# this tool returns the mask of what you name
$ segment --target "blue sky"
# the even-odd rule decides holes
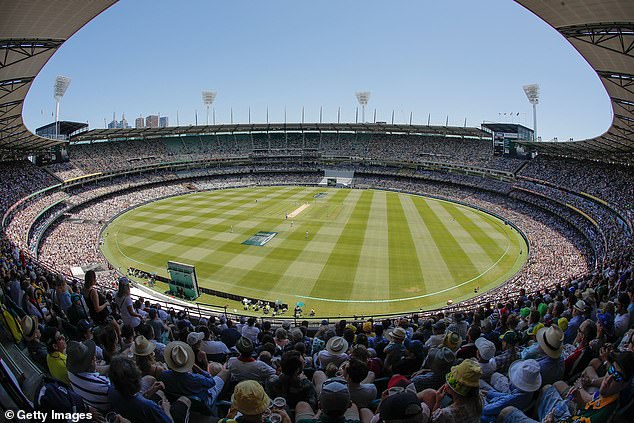
[[[192,0],[122,0],[88,24],[63,45],[36,78],[24,106],[24,119],[31,130],[50,121],[55,108],[52,85],[57,74],[73,78],[61,105],[60,119],[89,122],[91,128],[102,128],[115,112],[118,120],[123,112],[131,124],[139,115],[158,114],[169,117],[171,126],[176,124],[177,111],[180,125],[194,124],[196,109],[199,125],[206,121],[200,91],[213,90],[219,93],[214,104],[217,123],[229,122],[232,107],[234,122],[247,122],[249,106],[252,122],[265,122],[267,106],[270,121],[283,122],[285,108],[288,121],[300,121],[303,106],[306,122],[319,121],[319,108],[323,106],[323,121],[337,121],[337,108],[341,107],[341,121],[355,121],[356,91],[372,92],[365,119],[372,120],[375,107],[378,121],[390,121],[393,109],[396,122],[407,123],[412,112],[414,123],[426,124],[430,114],[432,124],[461,125],[479,126],[483,121],[510,121],[509,114],[521,113],[512,120],[532,127],[532,111],[521,86],[532,83],[541,84],[541,99],[538,108],[538,130],[543,139],[583,139],[601,134],[611,121],[610,102],[597,76],[573,47],[551,27],[511,0],[381,1],[369,0],[273,1],[251,0],[216,1]]]

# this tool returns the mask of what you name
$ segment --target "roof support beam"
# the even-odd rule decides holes
[[[558,31],[568,39],[573,39],[588,43],[610,51],[634,57],[634,23],[630,22],[620,23],[592,23],[581,25],[566,26],[557,28]]]
[[[4,39],[0,41],[0,69],[10,66],[32,57],[58,48],[66,40],[52,39]]]

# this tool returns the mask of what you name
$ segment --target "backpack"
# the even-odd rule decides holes
[[[22,330],[20,325],[17,320],[16,315],[10,311],[2,305],[0,314],[2,317],[2,322],[14,339],[18,344],[22,341],[23,337]]]
[[[36,395],[34,401],[34,409],[40,411],[49,412],[53,410],[59,413],[84,413],[88,412],[88,408],[85,404],[82,397],[61,381],[48,376],[44,376],[39,387],[36,391]],[[67,421],[65,420],[57,420],[60,421]]]

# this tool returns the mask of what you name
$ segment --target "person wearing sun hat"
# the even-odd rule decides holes
[[[480,380],[482,373],[481,369],[477,362],[471,359],[465,359],[461,364],[452,367],[450,372],[446,376],[446,383],[437,391],[432,389],[428,389],[419,394],[419,398],[421,398],[430,409],[432,413],[431,422],[445,422],[478,423],[482,412],[482,403],[480,397]],[[450,405],[443,407],[445,396],[449,396],[452,401]]]
[[[421,370],[412,374],[411,380],[414,384],[418,392],[422,391],[429,388],[434,389],[440,388],[445,382],[445,377],[447,373],[456,360],[456,356],[453,351],[446,347],[439,347],[430,349]]]
[[[47,369],[47,355],[48,353],[46,344],[41,341],[41,331],[39,330],[37,317],[26,315],[20,319],[20,326],[22,330],[23,336],[26,342],[29,355],[42,369]]]
[[[317,355],[316,362],[320,370],[325,370],[329,363],[333,363],[338,368],[342,363],[348,359],[347,351],[349,346],[347,341],[342,337],[336,336],[332,336],[326,343],[325,349],[320,351]]]
[[[155,356],[156,345],[148,340],[144,335],[138,335],[134,340],[130,348],[130,352],[133,354],[136,364],[144,376],[151,376],[156,377],[161,372],[166,369],[165,364],[156,361]]]
[[[442,345],[450,349],[456,353],[462,344],[462,338],[457,332],[447,331],[444,336]]]
[[[534,359],[527,360],[518,360],[512,363],[509,369],[509,392],[501,392],[494,389],[485,390],[485,395],[483,408],[481,422],[494,422],[497,416],[502,409],[508,406],[514,406],[520,409],[525,409],[531,404],[534,394],[542,386],[542,378],[540,372],[540,366]]]
[[[179,341],[173,341],[168,344],[164,351],[164,358],[169,370],[162,371],[158,376],[158,380],[165,384],[167,395],[175,397],[185,396],[192,400],[192,410],[207,414],[211,413],[212,408],[229,375],[228,370],[222,370],[218,375],[213,377],[207,372],[194,365],[195,358],[193,349],[186,343]]]
[[[257,360],[253,357],[255,347],[253,343],[249,338],[241,337],[236,343],[236,347],[240,354],[238,357],[231,357],[228,361],[226,367],[230,373],[232,381],[254,380],[260,383],[264,383],[267,379],[276,374],[275,369],[263,361]]]
[[[573,306],[572,311],[573,317],[569,320],[567,329],[564,333],[564,344],[571,344],[574,340],[577,334],[577,332],[582,322],[586,319],[585,314],[588,307],[585,301],[579,299]]]
[[[634,370],[634,353],[628,351],[618,355],[608,370],[606,375],[602,380],[598,391],[593,394],[587,391],[583,386],[569,386],[562,381],[552,386],[544,386],[540,395],[540,400],[536,407],[538,421],[546,423],[565,422],[565,423],[582,422],[602,423],[611,421],[620,404],[619,399],[623,391],[630,388]],[[521,411],[515,407],[507,407],[500,412],[499,421],[508,422],[534,423],[537,421],[528,417]],[[574,407],[569,407],[567,403],[567,397],[572,397],[571,402]],[[623,421],[629,421],[627,415],[625,415]],[[571,415],[571,409],[576,410]]]
[[[231,397],[231,407],[226,419],[219,419],[220,423],[236,422],[245,423],[257,423],[270,422],[269,418],[264,415],[269,411],[278,414],[281,418],[281,423],[291,423],[291,419],[284,409],[272,407],[272,402],[270,398],[266,393],[262,385],[252,380],[246,380],[237,384]],[[236,419],[237,411],[242,415]]]
[[[551,326],[542,328],[536,333],[536,338],[539,348],[539,356],[535,358],[540,365],[542,377],[545,384],[551,384],[563,378],[564,374],[564,361],[562,357],[564,333],[556,324]]]
[[[386,356],[384,362],[384,368],[388,373],[392,373],[392,366],[403,358],[405,351],[404,341],[407,339],[407,333],[405,329],[399,326],[387,333],[387,337],[390,342],[383,350]]]
[[[480,337],[475,341],[475,345],[477,349],[476,357],[479,364],[482,370],[483,375],[482,376],[483,380],[488,381],[493,373],[495,372],[495,363],[490,363],[491,359],[495,356],[496,350],[495,344],[484,337]]]

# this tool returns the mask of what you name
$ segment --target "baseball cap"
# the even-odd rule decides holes
[[[488,362],[490,359],[494,357],[496,350],[495,344],[483,337],[479,337],[475,342],[475,345],[482,359],[483,360]]]
[[[322,385],[319,401],[321,410],[327,415],[333,417],[338,417],[343,415],[350,405],[351,399],[347,383],[343,378],[332,378],[325,381]]]

